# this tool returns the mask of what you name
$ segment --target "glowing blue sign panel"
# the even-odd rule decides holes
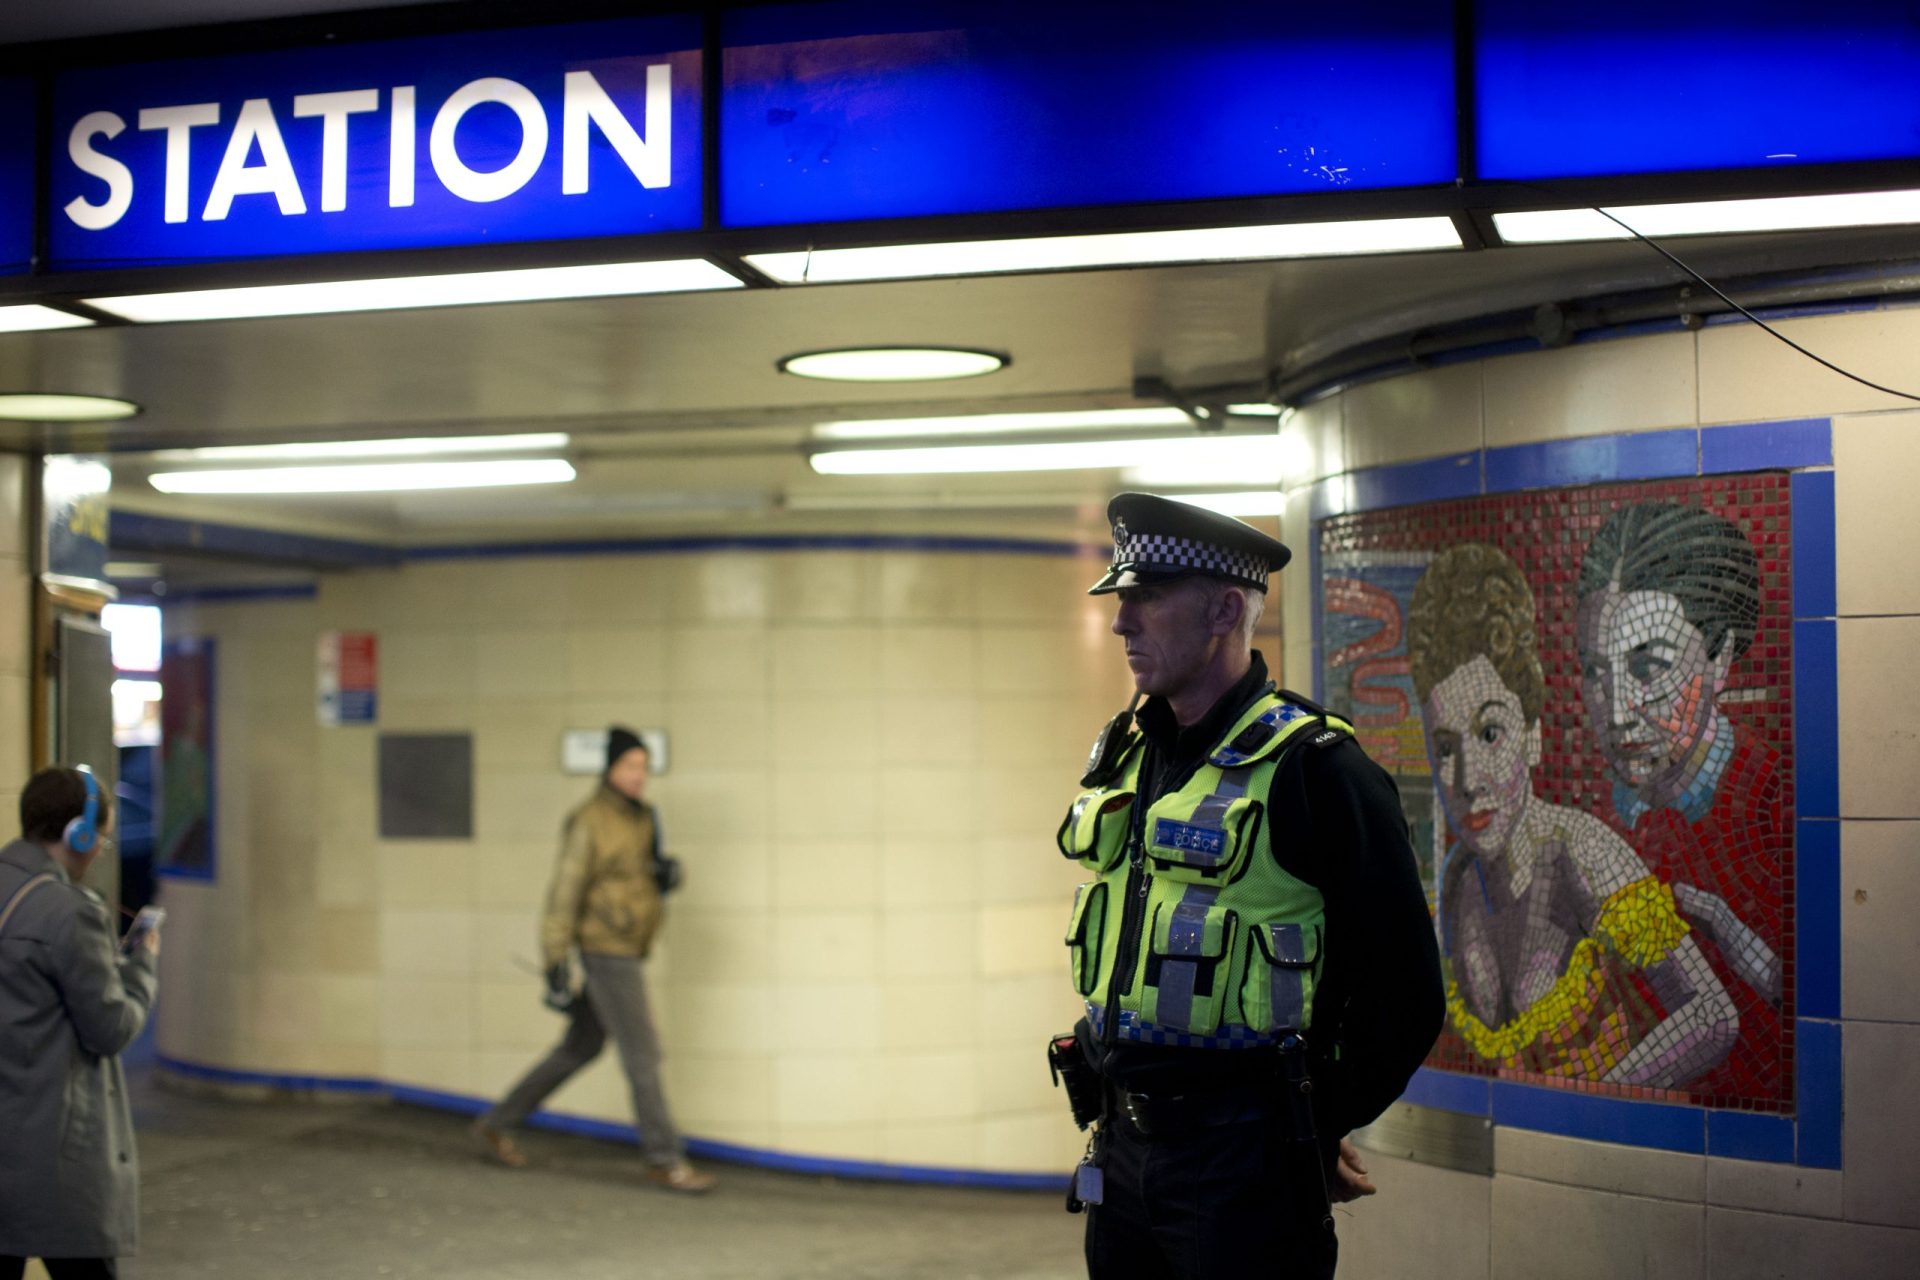
[[[35,101],[32,83],[24,80],[0,79],[0,119],[8,122],[0,131],[0,274],[22,273],[30,267],[33,252],[35,187],[34,174]]]
[[[1699,0],[1677,7],[1668,0],[1619,0],[1604,6],[1543,6],[1530,0],[1481,0],[1475,5],[1478,176],[1491,179],[1547,178],[1863,161],[1920,156],[1920,20],[1910,0]]]
[[[725,19],[720,180],[723,223],[746,226],[1410,186],[1451,182],[1456,176],[1452,7],[1423,0],[1355,0],[1350,5],[1194,5],[1173,9],[1139,0],[896,4],[848,0],[729,12]]]
[[[55,83],[50,221],[51,258],[56,269],[619,235],[698,228],[701,220],[701,23],[696,17],[625,20],[79,71],[60,75]]]

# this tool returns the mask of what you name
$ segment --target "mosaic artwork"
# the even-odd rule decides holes
[[[1323,695],[1400,785],[1428,888],[1447,973],[1448,1021],[1428,1066],[1629,1097],[1778,1112],[1792,1110],[1792,761],[1788,478],[1773,472],[1508,494],[1334,517],[1319,526]]]

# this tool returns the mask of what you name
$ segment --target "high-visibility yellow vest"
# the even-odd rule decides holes
[[[1274,830],[1265,811],[1273,777],[1290,744],[1351,734],[1347,723],[1285,700],[1269,689],[1240,716],[1183,786],[1135,812],[1143,747],[1136,732],[1111,783],[1080,793],[1056,836],[1061,853],[1094,871],[1096,878],[1077,887],[1067,938],[1072,976],[1097,1036],[1182,1047],[1230,1049],[1270,1045],[1285,1032],[1306,1030],[1322,962],[1324,902],[1318,889],[1283,870],[1273,854]]]

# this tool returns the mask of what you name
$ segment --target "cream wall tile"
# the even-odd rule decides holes
[[[1346,397],[1337,395],[1316,401],[1284,416],[1279,428],[1282,453],[1282,487],[1290,489],[1348,469],[1344,421]]]
[[[893,621],[950,621],[971,622],[975,615],[980,556],[964,552],[886,552],[877,556],[876,597],[881,618]]]
[[[1907,402],[1865,388],[1783,348],[1777,340],[1747,323],[1715,325],[1698,334],[1701,422],[1757,421],[1823,414],[1909,408]],[[1909,366],[1920,318],[1908,309],[1854,313],[1775,322],[1773,328],[1838,364],[1891,385],[1901,385],[1898,373]]]
[[[1920,932],[1914,925],[1920,918],[1920,822],[1847,822],[1842,825],[1841,913],[1843,1016],[1889,1022],[1920,1023],[1920,993],[1912,979],[1920,970]]]
[[[976,1167],[978,1146],[975,1124],[971,1119],[960,1121],[913,1122],[890,1122],[883,1126],[881,1158],[888,1163],[921,1167],[966,1168]]]
[[[772,701],[772,747],[774,760],[807,766],[830,762],[845,774],[859,774],[881,762],[878,700],[871,695],[791,696],[783,694]]]
[[[984,1169],[1015,1172],[1066,1172],[1076,1162],[1084,1146],[1084,1136],[1077,1132],[1063,1108],[1058,1117],[1044,1115],[984,1118],[979,1124],[979,1163]]]
[[[931,837],[911,837],[885,841],[881,847],[879,874],[882,905],[890,912],[903,908],[965,904],[976,900],[980,881],[978,854],[972,842]]]
[[[510,1050],[518,1054],[531,1055],[557,1041],[566,1023],[541,1003],[539,983],[531,978],[520,982],[478,982],[471,985],[473,1005],[475,1045],[481,1051]]]
[[[769,1018],[776,1007],[770,988],[760,983],[688,983],[680,989],[674,1021],[662,1023],[670,1054],[725,1055],[766,1049]]]
[[[976,777],[974,797],[978,806],[978,832],[985,837],[1016,836],[1032,839],[1037,850],[1053,850],[1053,837],[1075,793],[1075,783],[1087,757],[1085,746],[1053,765],[1058,772],[1039,773],[1028,768],[982,767]]]
[[[779,1149],[821,1158],[867,1161],[879,1159],[882,1146],[882,1128],[879,1124],[863,1123],[845,1125],[823,1124],[780,1124],[775,1131]]]
[[[466,1053],[473,1045],[473,1019],[467,981],[455,978],[401,977],[388,975],[381,981],[381,1040],[386,1049],[425,1048]]]
[[[969,904],[929,909],[890,909],[881,921],[882,936],[881,949],[882,969],[888,983],[925,979],[971,979],[979,973],[979,928],[976,909]]]
[[[1909,544],[1912,537],[1911,478],[1920,474],[1920,412],[1870,414],[1839,418],[1833,423],[1837,608],[1842,615],[1920,614],[1920,557],[1888,554],[1888,549]]]
[[[564,817],[589,796],[593,780],[561,776],[556,769],[551,774],[514,772],[477,774],[474,783],[474,838],[480,842],[529,844],[535,847],[553,847],[557,842]]]
[[[974,1006],[977,989],[971,976],[963,979],[933,980],[912,980],[890,975],[881,989],[881,1047],[890,1051],[918,1051],[933,1043],[953,1050],[974,1049],[977,1045]]]
[[[671,1055],[666,1059],[666,1085],[677,1123],[705,1136],[714,1124],[731,1122],[764,1131],[774,1124],[774,1072],[772,1059],[765,1055],[722,1056],[704,1055],[698,1057]]]
[[[775,829],[783,838],[876,838],[880,832],[881,797],[875,788],[847,787],[844,775],[828,769],[781,769],[774,774],[773,809]],[[764,777],[757,784],[764,786]]]
[[[874,690],[881,632],[873,624],[847,625],[779,625],[768,634],[772,661],[772,689],[780,696],[809,695],[871,695]]]
[[[1707,1162],[1707,1202],[1711,1205],[1802,1217],[1839,1218],[1843,1215],[1843,1174],[1838,1170],[1814,1169],[1755,1161],[1708,1157]]]
[[[875,1055],[882,1042],[880,1015],[882,1005],[880,989],[866,976],[856,980],[832,981],[793,980],[793,975],[783,973],[771,1016],[764,1016],[755,1042],[735,1045],[735,1052],[762,1047],[770,1040],[776,1065],[794,1057],[825,1053]]]
[[[1062,946],[1060,940],[1064,933],[1063,910],[1055,904],[1041,906],[992,906],[981,909],[978,916],[980,972],[987,977],[1002,977],[1029,974],[1059,974],[1062,969]]]
[[[668,850],[683,858],[685,880],[669,906],[672,911],[682,906],[738,911],[769,907],[772,896],[772,846],[760,841],[718,841],[696,840],[673,825],[667,828]]]
[[[669,631],[668,688],[670,695],[699,694],[741,696],[764,696],[768,689],[770,663],[768,637],[765,630],[702,625]]]
[[[831,841],[785,840],[779,845],[774,862],[774,905],[777,911],[835,910],[840,911],[877,907],[879,901],[880,859],[878,842],[851,838]]]
[[[637,728],[664,727],[668,734],[668,774],[655,780],[652,794],[664,803],[681,777],[713,770],[732,770],[769,765],[775,758],[772,737],[773,712],[768,698],[721,695],[673,695],[658,713],[626,714],[611,706],[601,709],[595,723],[618,722]]]
[[[372,843],[328,840],[319,845],[316,853],[315,874],[315,903],[322,908],[361,908],[374,906],[381,898],[381,881]]]
[[[778,563],[778,574],[769,615],[784,624],[800,621],[843,621],[874,618],[878,615],[877,590],[878,567],[872,555],[856,552],[824,551],[783,556]]]
[[[1783,1215],[1710,1209],[1707,1216],[1706,1275],[1716,1280],[1795,1280],[1816,1275],[1823,1280],[1871,1280],[1920,1274],[1920,1231],[1836,1223]]]
[[[656,947],[670,950],[677,971],[698,975],[702,981],[729,983],[771,983],[779,969],[775,962],[773,915],[769,911],[739,908],[703,909],[682,903],[670,906],[662,942]]]
[[[979,690],[984,693],[1056,694],[1078,683],[1072,678],[1077,651],[1072,635],[1056,628],[985,626],[978,632],[979,654]]]
[[[1083,768],[1090,746],[1102,727],[1126,701],[1126,694],[1117,691],[1111,700],[1113,708],[1091,718],[1083,714],[1074,698],[1039,695],[984,695],[977,698],[980,758],[1005,764],[1057,768],[1069,787]]]
[[[558,832],[556,828],[553,849],[542,849],[529,843],[478,844],[473,849],[473,904],[477,907],[513,907],[542,902],[557,854]]]
[[[1920,1061],[1920,1025],[1853,1021],[1844,1027],[1844,1097],[1848,1100],[1843,1130],[1845,1214],[1849,1221],[1920,1228],[1920,1126],[1920,1102],[1915,1089],[1915,1063]]]
[[[447,911],[390,910],[382,913],[380,924],[381,949],[384,972],[391,975],[463,978],[470,976],[474,965],[473,942],[468,916],[464,912]]]
[[[778,1059],[774,1065],[775,1117],[782,1129],[792,1126],[872,1124],[880,1119],[885,1090],[883,1066],[879,1059],[844,1054],[813,1056],[795,1054]]]
[[[467,975],[478,981],[515,981],[525,983],[533,978],[528,967],[540,964],[538,944],[543,901],[531,900],[510,910],[492,909],[474,910],[464,914],[469,937],[470,964]]]
[[[885,699],[880,706],[880,756],[889,763],[905,765],[965,766],[973,762],[979,753],[978,715],[975,700],[967,696],[914,696],[895,694]]]
[[[879,679],[882,690],[896,694],[970,696],[978,684],[978,659],[976,635],[970,628],[913,626],[885,629],[879,636]]]
[[[1016,836],[988,838],[979,843],[982,884],[979,900],[986,904],[1046,905],[1059,912],[1058,927],[1063,935],[1073,887],[1090,876],[1086,868],[1060,855],[1055,839],[1056,823],[1042,830],[1036,829]],[[1069,802],[1063,799],[1058,807],[1062,817]]]
[[[764,622],[774,614],[772,603],[778,579],[776,564],[784,565],[785,558],[769,555],[735,552],[668,557],[666,572],[669,583],[669,618],[683,622]]]
[[[424,1045],[397,1045],[390,1043],[383,1047],[381,1058],[381,1077],[384,1083],[471,1095],[477,1091],[477,1071],[474,1055],[469,1048],[449,1048]]]
[[[1472,363],[1447,366],[1363,384],[1343,394],[1348,468],[1358,469],[1479,449],[1482,445],[1482,364]]]
[[[27,531],[27,521],[30,459],[25,455],[6,453],[0,455],[0,557],[24,558],[32,544]]]
[[[1064,962],[1057,973],[1048,975],[983,979],[979,982],[975,1013],[979,1043],[983,1046],[1042,1046],[1046,1037],[1070,1027],[1085,1011],[1068,982]]]
[[[1598,1192],[1496,1173],[1491,1182],[1491,1280],[1533,1280],[1550,1275],[1558,1280],[1616,1280],[1623,1275],[1658,1280],[1699,1277],[1703,1271],[1705,1209],[1700,1205]]]
[[[576,698],[589,696],[632,697],[652,697],[665,693],[667,668],[667,631],[664,627],[631,625],[624,627],[599,627],[575,630],[567,634],[567,654],[572,693]]]
[[[1057,625],[1070,619],[1086,599],[1085,590],[1099,575],[1099,569],[1080,556],[994,556],[982,563],[977,591],[976,616],[985,623],[1015,623],[1033,625]]]
[[[572,689],[570,670],[570,642],[567,633],[549,628],[519,630],[481,631],[474,640],[474,692],[481,701],[503,698],[564,698]]]
[[[1920,736],[1908,727],[1920,721],[1920,665],[1911,660],[1920,647],[1920,617],[1844,619],[1837,621],[1840,745],[1840,808],[1844,817],[1920,817],[1920,796],[1912,782],[1920,773]]]
[[[946,767],[886,764],[878,772],[877,782],[880,831],[888,841],[967,838],[977,826],[978,804],[973,788],[984,784]]]
[[[1684,333],[1586,343],[1534,354],[1493,358],[1483,363],[1487,448],[1558,438],[1694,425],[1698,420],[1725,421],[1709,413],[1697,419],[1694,334]]]
[[[564,707],[552,698],[517,698],[479,701],[470,705],[468,716],[474,738],[474,773],[482,776],[511,772],[553,773],[559,767],[562,734],[569,728]],[[583,792],[590,780],[581,780]]]
[[[473,634],[466,632],[438,631],[385,631],[380,634],[377,658],[383,694],[406,698],[459,698],[471,696],[475,687],[476,660]]]
[[[784,978],[795,981],[870,979],[874,975],[879,957],[878,915],[871,911],[826,911],[780,915],[775,922],[775,959]]]
[[[0,674],[0,776],[12,780],[25,780],[31,773],[29,752],[30,718],[29,683],[26,676]]]
[[[672,614],[675,555],[624,555],[587,557],[550,562],[556,583],[568,602],[572,618],[592,626],[620,624],[659,624]]]
[[[1487,1280],[1491,1234],[1491,1179],[1485,1176],[1435,1167],[1367,1152],[1364,1159],[1372,1179],[1381,1190],[1377,1199],[1361,1199],[1336,1210],[1341,1274],[1381,1280],[1404,1275],[1415,1258],[1422,1280]]]
[[[1497,1172],[1535,1180],[1671,1200],[1698,1201],[1704,1198],[1706,1182],[1705,1157],[1583,1140],[1501,1126],[1494,1129],[1494,1164]]]
[[[475,702],[466,698],[407,698],[391,697],[382,699],[378,707],[379,721],[377,732],[431,733],[456,733],[470,730]],[[334,729],[333,732],[376,732],[373,727],[362,729]]]
[[[329,974],[378,974],[382,964],[379,934],[379,913],[373,910],[321,908],[310,912],[314,920],[319,967]]]
[[[471,906],[472,897],[471,847],[422,841],[412,843],[388,842],[374,849],[381,904],[391,910],[422,909],[446,910]]]
[[[984,1049],[973,1055],[978,1071],[978,1106],[982,1115],[1033,1114],[1055,1105],[1064,1111],[1067,1106],[1064,1091],[1054,1085],[1042,1045],[1002,1046]],[[1062,1026],[1057,1031],[1066,1032],[1070,1027]]]
[[[0,678],[30,675],[30,642],[32,586],[23,560],[0,555]]]
[[[889,1123],[965,1119],[974,1116],[977,1110],[974,1055],[954,1052],[925,1052],[887,1056],[883,1065],[884,1087],[882,1118]]]

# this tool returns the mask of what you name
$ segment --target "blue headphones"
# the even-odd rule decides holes
[[[83,778],[86,790],[86,798],[82,813],[71,820],[64,829],[63,838],[68,847],[78,854],[91,851],[98,843],[99,835],[98,827],[101,795],[98,782],[89,766],[81,765],[76,768]]]

